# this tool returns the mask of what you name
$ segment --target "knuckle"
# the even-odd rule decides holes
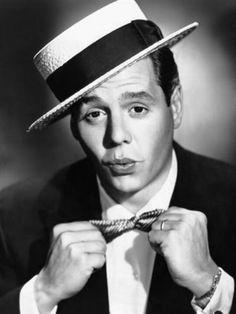
[[[175,206],[171,206],[168,208],[168,212],[172,212],[173,210],[180,209],[180,208]]]
[[[157,234],[158,233],[154,230],[150,231],[148,234],[148,238],[150,242],[154,242],[156,238]]]
[[[90,226],[91,230],[99,230],[97,226],[96,226],[90,222],[88,222],[86,223]]]
[[[201,211],[193,211],[192,214],[194,220],[196,224],[196,222],[204,223],[207,223],[207,216]]]
[[[83,254],[84,252],[83,248],[83,244],[79,246],[74,244],[75,243],[70,243],[72,244],[68,245],[69,256],[74,260],[78,258],[82,258],[85,254]]]
[[[83,242],[79,242],[79,243],[74,245],[74,251],[76,251],[78,255],[79,253],[81,254],[86,252],[86,242],[82,241]]]
[[[176,229],[179,230],[183,233],[188,232],[188,231],[192,224],[191,221],[189,224],[188,222],[183,220],[180,224],[179,226],[180,227]]]
[[[173,242],[175,240],[177,235],[177,231],[173,229],[171,229],[168,233],[167,237],[169,242]]]
[[[98,238],[100,237],[101,233],[97,227],[95,227],[92,231],[95,237]]]
[[[183,222],[184,222],[188,225],[192,227],[195,225],[196,221],[196,217],[194,213],[195,212],[189,211],[188,214],[183,216]]]
[[[107,249],[106,244],[106,243],[102,241],[99,241],[98,244],[99,250],[102,252],[106,252],[106,247]]]
[[[94,235],[95,239],[102,241],[106,242],[105,241],[103,236],[102,235],[102,234],[100,230],[96,228],[96,229],[93,230]]]
[[[92,256],[88,256],[88,258],[86,262],[87,265],[92,268],[95,269],[101,268],[104,265],[105,261],[105,255],[101,254],[93,254]]]
[[[198,212],[199,220],[206,225],[207,223],[207,216],[202,212]]]
[[[62,225],[63,224],[57,224],[59,225],[55,225],[52,230],[52,232],[53,238],[57,238],[61,231]]]
[[[69,253],[70,258],[71,257],[74,257],[75,251],[74,247],[71,243],[71,245],[68,245],[67,249]]]
[[[82,230],[85,229],[92,229],[95,227],[88,221],[78,221],[80,222],[75,222],[75,224],[80,226]]]
[[[105,256],[102,254],[100,254],[97,259],[97,264],[96,262],[97,266],[98,267],[102,267],[104,265],[105,261]]]
[[[148,240],[151,242],[153,238],[153,234],[154,232],[152,229],[149,233],[148,231]]]
[[[64,233],[61,233],[59,237],[61,246],[64,247],[68,246],[68,245],[70,242],[70,237],[68,233],[66,232],[62,232]]]
[[[174,212],[172,211],[177,212],[184,212],[185,210],[186,209],[181,207],[175,206],[171,206],[168,208],[168,212]]]

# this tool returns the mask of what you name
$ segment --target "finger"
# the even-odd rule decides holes
[[[54,226],[52,233],[53,234],[53,238],[57,238],[61,233],[69,231],[73,232],[87,230],[97,230],[97,228],[87,221],[83,221],[79,222],[75,222],[58,224],[59,225]]]
[[[87,269],[91,271],[94,269],[102,267],[105,261],[105,252],[103,248],[98,245],[90,243],[91,244],[86,245],[83,243],[74,243],[70,245],[69,245],[66,250],[67,254],[64,254],[64,255],[63,259],[67,261],[68,265],[73,265],[80,268],[77,269]],[[95,252],[93,251],[95,248]],[[90,252],[85,252],[88,251]]]
[[[148,239],[151,246],[155,251],[162,255],[162,251],[161,246],[165,243],[166,237],[166,233],[168,232],[157,230],[153,230],[148,233]]]
[[[156,221],[169,220],[175,221],[179,221],[184,219],[184,215],[183,214],[173,213],[166,211],[166,212],[162,214],[158,217]]]
[[[190,210],[180,207],[175,206],[171,206],[171,208],[170,206],[166,212],[180,214],[185,214],[189,212],[190,212]]]
[[[170,208],[159,216],[157,220],[164,220],[181,221],[185,222],[192,226],[193,225],[195,224],[196,220],[205,221],[206,221],[204,213],[203,213],[199,211],[188,210],[184,208],[176,207],[172,207]]]
[[[91,267],[96,270],[97,269],[102,268],[104,264],[106,259],[105,257],[106,256],[102,254],[98,254],[94,253],[96,254],[88,254],[88,266]]]
[[[175,239],[179,239],[181,234],[185,233],[186,235],[186,230],[189,230],[187,223],[180,221],[166,221],[164,225],[165,226],[156,224],[152,226],[152,230],[151,230],[148,235],[150,243],[162,246],[171,242],[175,241]]]
[[[100,231],[96,228],[92,230],[72,231],[67,231],[60,234],[59,235],[53,242],[52,245],[56,245],[56,244],[62,247],[65,247],[73,243],[83,242],[92,241],[99,241],[105,244],[106,244],[106,242]]]
[[[71,243],[69,246],[70,248],[75,249],[78,253],[79,254],[83,253],[96,254],[101,254],[105,255],[106,251],[106,243],[105,243],[101,241],[86,241],[88,242]]]
[[[197,224],[195,223],[199,223],[203,225],[207,225],[207,218],[205,214],[203,212],[199,211],[189,210],[184,208],[176,207],[172,207],[166,211],[166,214],[161,217],[160,215],[160,219],[167,219],[174,220],[175,215],[179,215],[180,219],[181,220],[189,225],[189,226],[193,227]],[[171,216],[169,216],[168,218],[167,213],[171,214]]]
[[[164,231],[162,232],[173,230],[177,230],[180,226],[182,222],[183,221],[177,221],[169,220],[163,219],[165,220],[159,220],[152,224],[152,230],[157,231]]]

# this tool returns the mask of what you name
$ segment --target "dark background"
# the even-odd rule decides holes
[[[13,182],[32,175],[48,175],[57,169],[83,156],[81,149],[71,135],[67,118],[43,131],[31,134],[25,132],[28,126],[37,118],[58,103],[34,67],[32,60],[33,55],[55,36],[81,18],[111,1],[105,0],[31,0],[0,0],[0,188],[8,185]],[[139,4],[149,18],[155,21],[162,29],[164,34],[168,34],[189,23],[197,20],[200,24],[200,28],[174,48],[184,92],[184,118],[182,128],[176,132],[176,139],[186,147],[203,154],[236,164],[236,125],[235,121],[236,117],[235,95],[236,69],[235,57],[236,51],[236,0],[223,0],[137,0]]]

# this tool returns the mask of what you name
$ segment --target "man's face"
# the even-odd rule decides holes
[[[80,141],[88,156],[92,158],[101,181],[107,192],[114,191],[118,193],[131,194],[141,191],[155,180],[164,176],[168,171],[171,158],[171,154],[173,131],[173,120],[171,107],[167,106],[164,94],[160,86],[158,86],[156,80],[151,59],[144,59],[129,67],[110,79],[85,97],[79,110],[78,127]]]

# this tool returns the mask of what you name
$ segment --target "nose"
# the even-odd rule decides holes
[[[129,144],[132,140],[132,138],[130,130],[128,123],[128,121],[125,121],[125,118],[121,116],[116,115],[109,118],[107,128],[107,138],[110,145],[120,145],[123,143]]]

